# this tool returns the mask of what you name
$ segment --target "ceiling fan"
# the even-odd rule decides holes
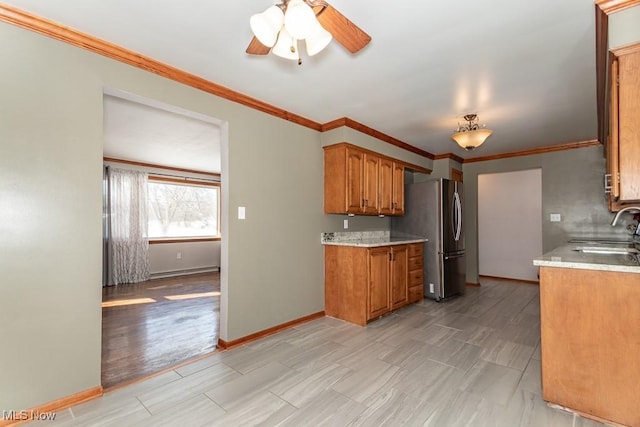
[[[302,62],[298,49],[298,41],[304,39],[309,57],[321,51],[334,38],[351,53],[356,53],[366,46],[371,40],[370,36],[325,1],[303,0],[282,0],[282,3],[272,6],[263,12],[252,16],[250,22],[254,36],[245,52],[254,55],[265,55],[270,52],[282,57]]]

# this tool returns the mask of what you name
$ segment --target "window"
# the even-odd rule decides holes
[[[148,209],[149,213],[148,230],[149,239],[178,239],[211,238],[220,236],[219,217],[219,184],[200,183],[196,184],[189,182],[185,183],[169,179],[149,176],[148,185]]]

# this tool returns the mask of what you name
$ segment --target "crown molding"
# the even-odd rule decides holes
[[[464,159],[452,153],[448,153],[444,154],[435,155],[433,160],[447,159],[445,158],[451,159],[457,162],[462,164],[464,161]]]
[[[161,169],[174,171],[181,172],[191,173],[204,175],[220,179],[221,174],[219,173],[196,170],[162,165],[158,164],[150,163],[118,158],[109,157],[103,156],[103,161],[138,166]]]
[[[595,3],[598,8],[608,15],[640,4],[640,0],[596,0]]]
[[[364,125],[347,118],[341,118],[323,125],[314,121],[235,91],[151,58],[41,17],[4,4],[0,4],[0,20],[92,52],[153,73],[245,106],[317,131],[322,132],[342,126],[349,127],[416,154],[432,159],[432,154]]]
[[[464,159],[451,153],[436,155],[406,143],[347,117],[341,118],[322,124],[253,98],[161,62],[71,28],[7,5],[0,3],[0,21],[8,23],[46,36],[95,53],[155,74],[245,106],[320,132],[324,132],[344,126],[358,131],[395,146],[432,160],[436,159],[449,158],[461,163],[465,163],[527,155],[582,147],[599,144],[599,141],[589,141],[515,152],[469,159]],[[608,14],[640,3],[640,0],[597,0],[595,4]]]
[[[0,4],[0,20],[72,45],[150,72],[220,97],[320,132],[321,125],[314,121],[258,100],[212,82],[203,78],[168,65],[149,57],[145,56],[74,29],[4,4]]]
[[[514,157],[526,156],[575,149],[601,145],[600,141],[594,140],[588,140],[590,141],[585,141],[562,144],[544,147],[507,153],[464,159],[464,163],[469,163],[509,158]]]
[[[348,127],[398,147],[430,159],[434,159],[434,155],[426,151],[406,143],[349,118],[343,117],[324,124],[321,126],[321,132],[324,132],[341,127]]]

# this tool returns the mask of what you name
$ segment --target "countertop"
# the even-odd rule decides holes
[[[366,231],[362,232],[334,232],[322,233],[320,242],[324,245],[360,247],[368,248],[375,247],[427,242],[427,238],[416,236],[391,236],[389,231]]]
[[[365,238],[354,240],[326,241],[322,242],[323,245],[350,246],[357,247],[375,247],[396,245],[426,242],[429,240],[425,238],[411,238],[389,237],[382,237],[380,238]]]
[[[583,247],[632,247],[632,243],[626,245],[621,243],[609,244],[598,242],[574,242],[557,248],[533,260],[533,264],[537,266],[581,269],[607,271],[624,272],[635,273],[640,274],[640,265],[638,255],[628,254],[616,254],[586,253],[577,249]]]

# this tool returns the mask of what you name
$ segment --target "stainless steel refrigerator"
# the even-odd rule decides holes
[[[391,236],[414,236],[425,237],[430,240],[425,243],[424,260],[424,296],[439,301],[457,295],[462,295],[465,291],[466,270],[465,255],[464,233],[462,225],[464,204],[462,183],[445,179],[437,179],[419,183],[405,185],[405,216],[391,218]]]

